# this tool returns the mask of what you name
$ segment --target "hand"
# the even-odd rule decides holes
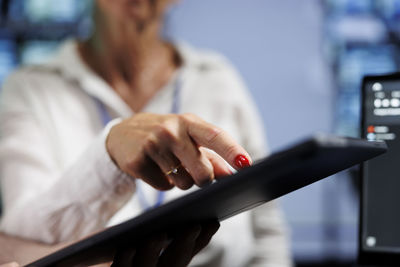
[[[123,121],[112,128],[107,138],[106,147],[111,157],[121,170],[133,177],[140,178],[158,190],[167,190],[175,186],[184,189],[188,189],[194,184],[202,186],[211,182],[214,178],[231,174],[230,170],[225,161],[237,169],[251,165],[251,159],[247,152],[239,145],[224,131],[192,114],[177,115],[173,114],[161,115],[146,113],[140,113]]]
[[[137,266],[146,267],[170,267],[168,266],[180,267],[187,266],[195,255],[208,244],[214,234],[215,234],[219,227],[219,222],[213,222],[199,226],[195,226],[189,227],[180,232],[169,243],[166,234],[157,235],[147,240],[139,246],[131,248],[126,248],[119,251],[115,255],[113,263],[110,267],[133,267]]]

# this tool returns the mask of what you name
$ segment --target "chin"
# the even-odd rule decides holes
[[[137,4],[133,5],[130,5],[125,11],[126,15],[132,20],[132,19],[140,21],[148,19],[150,15],[150,9],[148,5],[144,4]],[[144,2],[141,0],[134,0],[136,1],[140,1]]]

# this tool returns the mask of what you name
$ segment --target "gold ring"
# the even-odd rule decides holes
[[[178,170],[181,164],[178,165],[174,167],[170,170],[165,173],[166,177],[167,176],[171,174],[177,174],[178,172]]]

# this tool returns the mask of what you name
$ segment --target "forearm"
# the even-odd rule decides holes
[[[111,216],[125,204],[131,196],[134,189],[133,181],[119,170],[112,162],[104,148],[104,137],[99,136],[83,155],[48,188],[42,192],[26,198],[22,192],[16,200],[16,204],[6,208],[2,220],[2,230],[8,233],[49,243],[56,243],[69,240],[74,240],[103,228]]]
[[[21,265],[24,265],[32,261],[49,254],[61,248],[67,244],[48,245],[41,243],[29,240],[22,239],[17,237],[10,236],[0,232],[0,265],[9,262],[17,262]]]

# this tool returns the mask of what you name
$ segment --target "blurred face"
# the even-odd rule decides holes
[[[144,25],[148,23],[161,20],[167,8],[174,2],[177,0],[96,0],[96,4],[102,15],[114,21],[119,21],[125,23],[134,23],[139,25],[143,24]]]

